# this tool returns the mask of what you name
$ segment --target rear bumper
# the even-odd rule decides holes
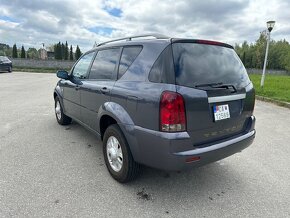
[[[251,145],[255,137],[256,132],[254,128],[256,118],[252,117],[253,122],[247,133],[210,146],[199,148],[194,148],[187,132],[175,133],[165,133],[146,129],[139,127],[135,127],[131,134],[126,135],[129,144],[135,161],[148,166],[160,169],[172,171],[177,171],[189,168],[201,166],[227,157],[241,151],[250,145]],[[196,161],[188,162],[188,159],[193,159],[197,159]],[[188,150],[189,147],[194,149]]]
[[[214,162],[227,157],[241,151],[247,147],[252,144],[253,140],[254,140],[256,131],[252,129],[252,131],[246,134],[230,140],[217,144],[208,147],[200,148],[195,149],[187,151],[175,153],[176,157],[178,157],[184,162],[186,163],[185,165],[180,167],[183,168],[187,168],[191,166],[192,165],[196,166],[200,166],[204,165],[208,163]],[[195,161],[188,163],[187,164],[186,159],[196,157],[197,157],[201,158],[197,161]]]

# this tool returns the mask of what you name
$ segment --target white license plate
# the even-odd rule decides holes
[[[230,118],[230,113],[228,104],[224,104],[226,105],[217,105],[213,106],[214,118],[215,122],[216,121],[227,119]]]

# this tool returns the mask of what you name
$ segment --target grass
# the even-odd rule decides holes
[[[13,67],[13,71],[27,72],[42,73],[55,73],[59,70],[61,69],[57,68],[38,68],[22,67]],[[71,69],[63,69],[68,71]]]
[[[249,76],[253,83],[256,91],[256,94],[262,96],[281,101],[290,102],[290,76],[274,75],[266,75],[265,79],[264,88],[260,88],[261,75],[254,74],[250,74]]]

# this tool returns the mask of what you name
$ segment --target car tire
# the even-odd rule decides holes
[[[57,95],[55,98],[55,113],[57,121],[60,125],[67,125],[71,123],[72,119],[64,114],[63,112],[63,108],[62,107],[59,99]]]
[[[13,72],[12,71],[12,67],[9,67],[8,70],[9,73]]]
[[[103,141],[103,153],[105,162],[108,170],[112,177],[116,180],[121,183],[125,183],[134,180],[139,174],[141,166],[137,163],[134,160],[127,142],[120,128],[117,124],[114,124],[109,126],[106,130],[104,134]]]

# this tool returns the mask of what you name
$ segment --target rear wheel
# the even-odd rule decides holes
[[[130,181],[136,178],[140,171],[140,165],[134,161],[133,157],[130,150],[127,142],[121,130],[117,124],[113,124],[106,129],[103,140],[103,153],[106,165],[112,177],[121,183],[125,183]]]
[[[63,109],[60,103],[60,101],[58,97],[55,97],[55,112],[56,118],[58,123],[62,125],[67,125],[71,123],[72,119],[64,114],[63,111]]]

